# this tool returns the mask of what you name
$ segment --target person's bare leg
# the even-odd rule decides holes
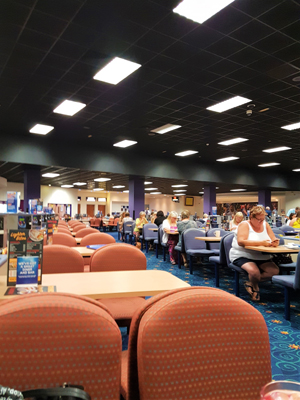
[[[258,283],[260,282],[261,278],[261,274],[259,269],[255,263],[253,262],[250,262],[243,264],[241,268],[245,270],[248,274],[250,283],[253,288],[253,290],[258,291],[259,291],[259,288]]]
[[[271,261],[267,261],[266,263],[260,265],[260,269],[264,271],[261,274],[261,281],[270,280],[271,277],[275,275],[279,274],[279,268],[276,264]]]

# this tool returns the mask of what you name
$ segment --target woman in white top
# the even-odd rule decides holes
[[[279,269],[276,264],[273,263],[269,254],[265,254],[252,250],[245,249],[245,246],[256,246],[277,247],[279,243],[279,239],[276,238],[271,228],[265,220],[265,211],[263,206],[254,206],[250,212],[250,219],[239,224],[235,234],[229,256],[232,263],[247,271],[249,277],[249,281],[245,283],[245,288],[250,295],[252,300],[256,301],[260,301],[259,289],[258,285],[260,281],[268,280],[274,275],[279,274]]]
[[[234,217],[232,221],[230,221],[230,231],[232,231],[236,230],[239,224],[243,221],[244,217],[242,212],[237,212]]]
[[[176,212],[172,211],[171,211],[166,219],[163,221],[162,226],[164,232],[162,238],[162,242],[168,244],[168,249],[170,257],[171,264],[175,265],[177,262],[177,258],[178,254],[176,250],[174,249],[178,242],[178,238],[179,238],[178,234],[177,223],[178,214]],[[174,232],[174,234],[171,233]]]

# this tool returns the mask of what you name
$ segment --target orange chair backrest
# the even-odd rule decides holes
[[[96,218],[94,222],[94,226],[95,226],[99,227],[101,222],[101,219],[100,218]]]
[[[57,245],[62,245],[70,247],[76,247],[77,245],[77,243],[75,239],[72,235],[57,231],[59,232],[53,235],[53,242],[52,240],[53,245],[59,244]]]
[[[87,235],[92,234],[100,234],[100,233],[97,229],[91,228],[85,228],[83,229],[82,229],[76,232],[76,233],[75,237],[80,238],[82,238]]]
[[[70,220],[68,223],[69,226],[72,226],[77,224],[80,223],[78,220]]]
[[[82,223],[78,224],[74,226],[73,227],[73,232],[77,232],[82,229],[86,229],[86,225]]]
[[[84,246],[96,244],[106,244],[115,243],[115,239],[111,236],[107,234],[98,232],[100,233],[96,234],[95,233],[89,234],[82,238],[80,245],[80,246]]]
[[[52,293],[43,293],[23,296],[17,296],[13,299],[1,302],[0,307],[0,354],[1,384],[5,386],[23,391],[30,389],[57,387],[63,382],[70,382],[84,385],[84,390],[94,399],[104,399],[120,400],[121,356],[122,341],[119,328],[105,307],[101,303],[85,297],[70,294]]]
[[[44,248],[43,255],[43,274],[67,273],[84,272],[84,264],[83,257],[76,250],[66,246],[62,245],[49,245]]]
[[[64,233],[72,236],[72,232],[71,234],[70,230],[64,228],[58,227],[57,232],[62,233]]]
[[[134,246],[127,244],[123,244],[118,243],[114,244],[110,244],[99,249],[95,251],[90,260],[91,272],[100,271],[111,271],[134,270],[146,270],[147,262],[145,254],[138,249]]]
[[[142,400],[149,399],[149,390],[154,398],[171,400],[175,398],[204,398],[208,400],[231,397],[229,399],[240,400],[259,399],[261,387],[271,381],[271,364],[268,331],[262,315],[253,307],[239,298],[219,289],[198,287],[192,287],[163,293],[148,300],[143,308],[136,312],[131,323],[129,342],[128,400],[138,398]],[[138,375],[138,387],[135,379]]]

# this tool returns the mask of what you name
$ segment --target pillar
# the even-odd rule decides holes
[[[28,208],[28,200],[31,199],[39,199],[40,197],[40,167],[38,166],[34,166],[28,165],[30,166],[25,166],[24,173],[24,212],[26,212]]]
[[[216,206],[216,188],[215,184],[204,184],[203,206],[203,213],[210,214],[212,214],[212,207],[215,206]]]
[[[135,176],[131,176],[129,179],[129,208],[130,216],[135,219],[139,217],[139,215],[140,211],[144,211],[145,207],[144,190],[144,178],[139,177]]]
[[[271,204],[271,190],[265,189],[259,189],[258,194],[258,203],[259,205],[263,205],[265,207],[269,206],[270,208],[271,209],[272,209]]]

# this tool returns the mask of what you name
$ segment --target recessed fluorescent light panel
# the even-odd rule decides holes
[[[150,195],[153,195],[162,194],[162,192],[151,192]]]
[[[112,186],[112,188],[123,188],[126,186],[122,185],[118,185],[116,186]]]
[[[172,11],[193,21],[197,22],[201,24],[210,18],[235,0],[184,0]]]
[[[224,162],[231,161],[239,159],[239,157],[228,157],[224,158],[218,159],[216,161],[220,162]]]
[[[251,100],[240,96],[236,96],[234,97],[229,99],[215,105],[207,108],[207,110],[218,112],[220,113],[236,107],[240,106],[249,102],[253,100]]]
[[[74,186],[72,185],[61,185],[62,188],[71,188]]]
[[[184,151],[179,153],[174,154],[177,156],[185,157],[186,156],[192,155],[198,153],[198,151],[186,150],[188,151]]]
[[[165,125],[164,125],[160,127],[150,131],[152,132],[159,133],[159,134],[163,134],[173,130],[177,129],[181,127],[180,125],[167,124]]]
[[[273,162],[275,163],[268,163],[257,165],[260,167],[268,167],[280,165],[280,163],[279,163]]]
[[[137,142],[136,141],[128,140],[124,140],[114,144],[113,146],[117,147],[124,148],[131,146],[135,144],[137,144]]]
[[[101,188],[95,188],[92,190],[97,191],[102,191],[105,189]]]
[[[184,189],[179,189],[177,190],[173,190],[173,192],[185,192],[188,190]]]
[[[178,188],[183,187],[187,187],[188,185],[183,184],[180,184],[176,185],[171,185],[171,187]]]
[[[110,178],[98,178],[94,179],[94,181],[99,182],[104,182],[109,181],[112,179]]]
[[[87,184],[83,182],[76,182],[72,184],[76,186],[82,186]]]
[[[279,152],[288,150],[292,149],[289,147],[284,146],[280,147],[274,148],[264,150],[262,151],[268,153]]]
[[[300,172],[300,169],[295,169],[291,171],[297,172]]]
[[[153,182],[145,181],[144,183],[145,185],[152,184],[153,184]]]
[[[117,57],[116,57],[111,61],[96,74],[93,79],[109,83],[115,85],[117,84],[142,66],[140,64],[133,62]]]
[[[204,194],[204,192],[199,192],[199,194]]]
[[[300,122],[299,122],[297,123],[296,123],[288,125],[281,127],[282,129],[291,130],[299,129],[300,127]]]
[[[151,191],[159,189],[157,188],[146,188],[143,190],[148,190]]]
[[[231,145],[247,141],[250,139],[242,138],[234,138],[236,139],[232,139],[217,143],[220,145],[228,146]]]
[[[246,191],[248,189],[232,189],[229,191],[236,192]]]
[[[177,193],[176,196],[185,196],[187,194],[183,193]]]
[[[57,113],[65,115],[72,116],[74,115],[86,106],[86,104],[78,102],[67,100],[63,101],[58,107],[53,110],[54,113]]]
[[[124,193],[129,193],[129,190],[125,190],[125,191],[122,192]]]
[[[42,175],[42,177],[53,178],[60,176],[60,174],[54,173],[46,173]]]
[[[43,135],[45,135],[47,134],[55,128],[52,126],[45,125],[41,124],[37,124],[31,128],[29,132],[32,133]]]

